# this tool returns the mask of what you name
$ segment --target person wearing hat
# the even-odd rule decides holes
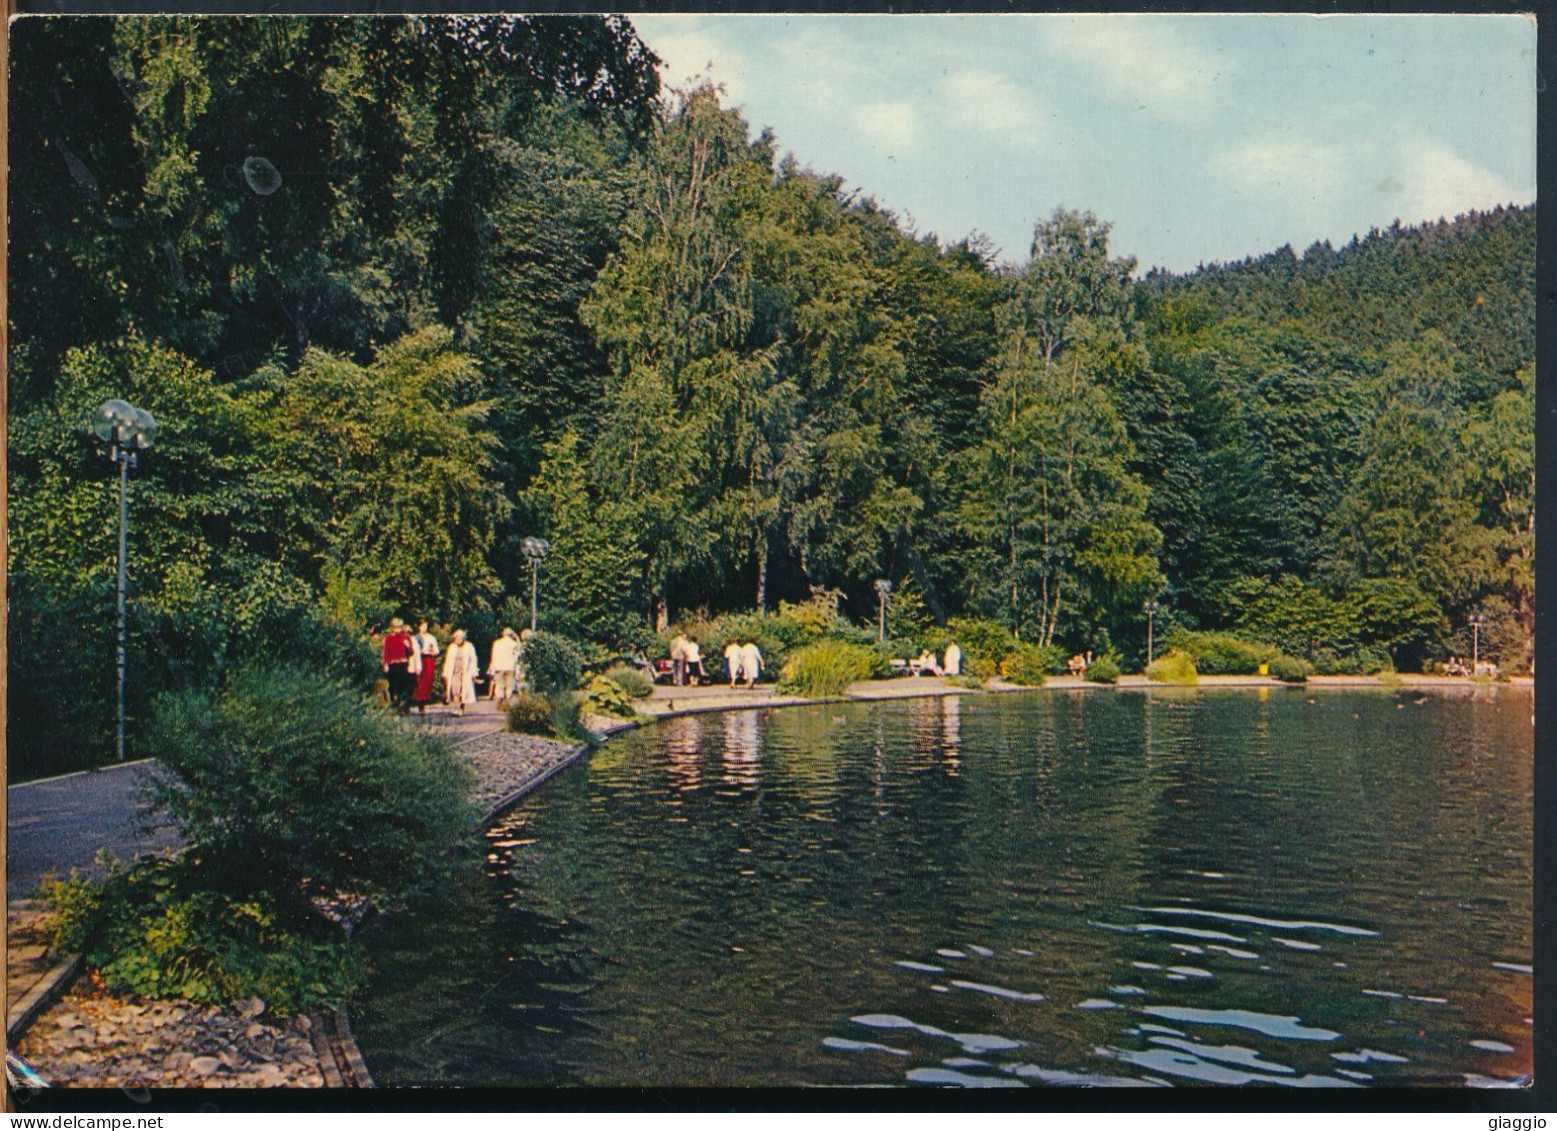
[[[409,713],[410,700],[414,685],[411,665],[416,646],[409,629],[401,618],[396,617],[391,620],[388,634],[384,638],[382,650],[382,665],[388,681],[391,702],[402,716]]]
[[[476,702],[474,682],[479,672],[477,655],[474,645],[468,642],[465,630],[456,630],[447,651],[443,670],[446,702],[456,707],[459,714],[463,716],[466,706]]]

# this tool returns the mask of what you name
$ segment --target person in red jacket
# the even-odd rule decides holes
[[[410,670],[412,655],[416,646],[408,627],[401,618],[392,618],[389,632],[384,638],[382,655],[383,669],[388,679],[391,702],[402,716],[409,713],[411,695],[414,688],[414,679]]]

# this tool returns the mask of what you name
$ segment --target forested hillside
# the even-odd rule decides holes
[[[588,16],[500,19],[24,20],[14,34],[11,118],[10,623],[12,750],[99,747],[111,717],[116,505],[114,468],[81,424],[104,398],[124,397],[156,414],[163,434],[133,475],[131,562],[135,705],[180,682],[214,680],[256,649],[345,661],[367,631],[399,613],[469,626],[478,640],[529,615],[523,536],[549,538],[541,621],[606,652],[653,643],[657,622],[704,610],[769,609],[831,589],[856,619],[875,615],[874,579],[892,580],[900,624],[985,617],[1029,641],[1141,659],[1147,598],[1163,602],[1157,627],[1231,628],[1332,669],[1419,666],[1469,648],[1467,615],[1486,616],[1481,645],[1510,667],[1529,662],[1532,635],[1534,215],[1503,210],[1170,276],[1113,254],[1106,220],[1062,209],[1037,224],[1029,258],[1001,265],[982,241],[925,238],[834,175],[801,167],[708,88],[661,92],[651,55],[625,21]]]

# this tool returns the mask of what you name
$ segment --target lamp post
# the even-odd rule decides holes
[[[121,763],[125,757],[125,700],[127,652],[126,609],[127,575],[128,470],[137,464],[137,452],[151,447],[157,435],[158,424],[150,413],[117,399],[110,399],[98,407],[90,423],[91,430],[98,439],[110,445],[109,458],[119,466],[119,530],[117,584],[117,708],[116,757]]]
[[[1143,609],[1148,617],[1147,661],[1149,666],[1153,660],[1153,638],[1154,616],[1161,606],[1154,598],[1144,602]]]
[[[521,550],[532,566],[532,608],[531,631],[535,632],[537,625],[538,599],[538,568],[549,552],[550,546],[546,540],[531,536],[524,538],[521,544]]]
[[[1479,674],[1479,630],[1485,622],[1484,616],[1478,613],[1470,616],[1468,622],[1473,629],[1473,657],[1472,676]]]
[[[874,587],[878,594],[879,614],[878,641],[884,642],[885,628],[885,606],[888,594],[892,591],[892,583],[886,579],[877,579],[874,583]]]

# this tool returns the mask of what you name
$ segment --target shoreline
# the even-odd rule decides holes
[[[1383,691],[1406,689],[1464,693],[1502,688],[1533,690],[1533,676],[1516,676],[1505,682],[1478,682],[1470,678],[1398,673],[1387,682],[1376,676],[1347,675],[1311,676],[1303,683],[1285,683],[1269,675],[1201,675],[1194,684],[1171,684],[1152,682],[1143,675],[1122,675],[1115,684],[1095,683],[1076,676],[1051,676],[1041,685],[1016,685],[995,677],[980,688],[957,687],[942,677],[904,676],[890,679],[856,681],[843,696],[811,697],[778,694],[774,684],[760,684],[752,690],[734,689],[723,683],[677,688],[656,685],[650,698],[633,701],[639,717],[632,720],[611,720],[619,724],[601,737],[663,719],[698,713],[858,702],[880,702],[898,699],[1056,691],[1195,691],[1228,689],[1345,690],[1373,689]]]

